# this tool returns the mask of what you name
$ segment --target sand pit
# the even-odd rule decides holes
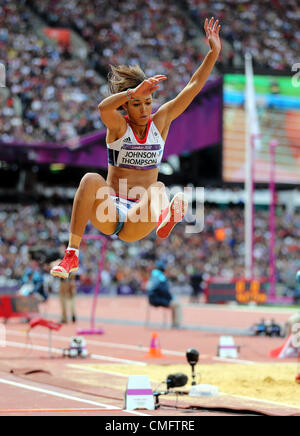
[[[221,393],[232,395],[249,397],[261,400],[283,403],[287,405],[300,407],[300,385],[296,383],[295,378],[299,368],[298,363],[276,363],[272,364],[255,364],[251,365],[233,364],[226,364],[198,365],[196,369],[197,375],[196,383],[216,385]],[[167,375],[173,373],[182,372],[188,375],[189,379],[188,385],[183,389],[187,389],[191,382],[191,373],[189,365],[148,365],[144,367],[140,367],[132,365],[93,365],[88,364],[79,366],[83,369],[103,372],[120,375],[120,388],[124,390],[127,382],[126,377],[130,375],[148,375],[151,381],[153,390],[164,390],[166,385],[161,382],[166,380]]]

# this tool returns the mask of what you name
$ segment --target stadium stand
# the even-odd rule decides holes
[[[145,70],[146,75],[166,74],[169,78],[159,95],[162,101],[177,94],[187,82],[203,57],[203,53],[192,43],[198,35],[199,30],[189,22],[188,18],[174,1],[168,0],[162,3],[156,0],[147,1],[143,0],[136,0],[132,2],[121,0],[112,9],[110,0],[92,0],[87,3],[82,0],[73,0],[67,3],[60,1],[54,2],[48,1],[42,2],[31,2],[39,13],[53,26],[73,27],[88,43],[95,66],[107,73],[109,64],[140,64]],[[166,16],[169,20],[166,26]]]
[[[104,287],[126,285],[131,285],[138,291],[143,292],[148,278],[156,259],[165,259],[168,265],[168,270],[172,280],[173,287],[183,290],[195,268],[203,271],[206,278],[219,276],[226,278],[243,277],[244,271],[244,222],[243,209],[239,207],[221,209],[215,206],[205,205],[205,229],[199,234],[185,234],[185,224],[175,227],[172,239],[160,240],[153,234],[138,243],[128,244],[116,239],[109,239],[107,255],[103,276]],[[21,279],[27,266],[31,264],[30,249],[41,245],[45,250],[57,248],[62,254],[68,237],[68,229],[71,206],[62,205],[54,206],[49,203],[42,206],[1,204],[0,209],[0,274],[2,287],[8,281]],[[277,283],[284,283],[287,291],[289,283],[293,283],[295,270],[299,268],[300,251],[298,242],[300,235],[300,213],[291,214],[281,211],[277,221]],[[268,277],[268,243],[269,234],[268,223],[268,211],[260,210],[256,214],[255,249],[255,271],[258,277]],[[80,276],[83,288],[95,282],[97,273],[94,267],[98,263],[100,248],[99,242],[93,241],[89,243],[83,243],[81,251],[82,256]],[[189,250],[182,257],[182,246],[188,246]],[[218,229],[224,229],[224,237],[218,237]],[[91,234],[96,231],[89,226],[86,233]]]
[[[8,143],[14,140],[29,142],[48,141],[62,143],[102,128],[97,108],[98,102],[106,95],[105,76],[109,64],[140,63],[147,75],[165,74],[169,77],[159,92],[159,103],[171,98],[181,90],[203,58],[206,48],[203,41],[203,18],[212,15],[223,21],[222,36],[232,49],[219,65],[233,65],[235,56],[243,57],[246,48],[251,50],[256,63],[270,71],[287,69],[299,59],[300,26],[300,9],[295,0],[256,1],[238,0],[238,8],[234,0],[200,0],[170,1],[147,0],[119,1],[112,10],[110,0],[72,0],[68,2],[46,0],[39,2],[32,0],[2,0],[0,7],[0,57],[7,67],[7,89],[0,94],[0,141]],[[136,288],[144,292],[146,280],[156,258],[166,257],[174,286],[183,286],[195,268],[203,269],[207,276],[239,277],[243,275],[244,229],[242,208],[222,209],[206,206],[206,229],[198,235],[185,235],[183,225],[176,228],[172,239],[167,241],[155,240],[153,235],[136,244],[125,244],[115,239],[110,241],[104,275],[107,284],[136,282]],[[71,207],[50,205],[42,211],[38,205],[2,204],[0,206],[0,276],[2,284],[10,280],[19,281],[30,261],[29,248],[43,243],[46,248],[57,248],[61,251],[65,248]],[[289,274],[299,269],[300,214],[292,215],[282,211],[277,220],[277,266],[278,282],[289,283]],[[55,44],[36,30],[37,15],[43,26],[63,27],[75,32],[88,47],[87,59],[79,59],[73,48]],[[256,218],[256,275],[263,277],[268,275],[268,216],[266,211],[258,211]],[[99,244],[94,242],[82,247],[83,258],[81,280],[83,284],[93,283],[96,273],[94,267],[99,255]],[[217,240],[216,232],[217,228],[225,228],[225,240]],[[189,244],[190,250],[182,257],[182,244]]]
[[[251,52],[257,65],[270,70],[290,70],[291,66],[299,61],[300,23],[300,8],[299,3],[295,0],[256,0],[252,1],[246,0],[186,0],[185,2],[193,17],[200,24],[204,20],[206,16],[214,16],[219,18],[224,24],[222,28],[222,35],[231,45],[233,49],[233,56],[244,56],[246,50]]]
[[[64,142],[103,127],[97,112],[97,104],[105,95],[104,76],[99,76],[98,72],[106,75],[109,64],[140,63],[145,69],[147,75],[165,74],[169,77],[159,94],[159,103],[169,99],[180,91],[202,59],[205,52],[201,39],[204,17],[211,15],[219,17],[223,21],[222,36],[233,47],[225,62],[230,64],[233,56],[243,56],[246,49],[251,51],[257,64],[271,70],[283,70],[289,68],[299,59],[299,30],[300,10],[296,2],[292,0],[285,2],[281,0],[253,2],[240,0],[237,8],[233,0],[215,1],[205,1],[191,0],[174,2],[168,1],[164,2],[139,0],[133,2],[119,1],[113,9],[109,1],[95,0],[87,2],[76,0],[68,2],[46,0],[42,2],[23,0],[17,3],[5,0],[0,7],[0,57],[7,66],[9,95],[1,95],[0,118],[1,130],[0,139],[6,143],[14,139],[33,142],[43,141]],[[89,47],[88,61],[78,60],[71,48],[51,44],[36,33],[34,9],[44,20],[45,26],[49,25],[69,28],[78,32]],[[193,18],[197,24],[193,24],[189,17]]]
[[[98,114],[95,96],[104,97],[101,93],[101,86],[104,82],[98,76],[95,71],[78,59],[72,57],[68,49],[64,49],[60,46],[48,43],[34,32],[34,16],[22,1],[17,3],[10,1],[4,1],[0,7],[0,57],[7,68],[7,85],[8,95],[1,94],[0,119],[0,139],[4,142],[15,140],[29,142],[61,142],[103,127]]]

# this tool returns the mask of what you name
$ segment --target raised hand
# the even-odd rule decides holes
[[[131,93],[132,97],[136,98],[141,97],[146,97],[153,93],[155,91],[160,88],[159,82],[163,81],[167,79],[167,77],[163,75],[156,75],[145,80],[139,85],[134,89],[133,89]]]
[[[210,20],[210,21],[206,18],[204,27],[208,40],[211,50],[217,54],[219,54],[221,50],[221,41],[219,36],[219,32],[221,28],[221,25],[219,25],[219,20],[216,20],[214,24],[214,18],[213,16]]]

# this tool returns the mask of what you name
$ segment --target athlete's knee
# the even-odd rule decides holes
[[[97,189],[105,184],[105,181],[103,177],[96,173],[88,173],[84,175],[84,176],[81,180],[80,184],[80,188],[83,189],[89,188],[90,189]]]
[[[88,185],[93,184],[98,185],[101,183],[105,182],[104,178],[100,175],[96,173],[86,173],[81,180],[80,184],[83,185]]]
[[[151,186],[150,189],[150,194],[148,199],[149,211],[150,215],[151,213],[151,220],[157,222],[158,220],[159,215],[162,209],[164,209],[168,206],[169,202],[169,198],[165,185],[161,182],[157,182]]]

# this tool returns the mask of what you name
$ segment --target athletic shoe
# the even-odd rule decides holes
[[[187,211],[188,207],[188,202],[184,194],[181,192],[175,195],[167,208],[162,211],[159,218],[157,226],[156,231],[157,236],[161,238],[167,238],[177,223],[181,222],[185,215]]]
[[[68,249],[70,250],[65,250],[65,254],[63,260],[56,266],[52,268],[50,272],[52,276],[61,278],[66,279],[69,277],[69,274],[78,270],[79,264],[78,256],[76,254],[75,250],[74,250]]]

